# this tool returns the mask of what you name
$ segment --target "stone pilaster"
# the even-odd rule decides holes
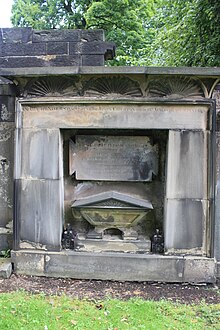
[[[0,252],[7,249],[11,247],[12,243],[12,231],[13,209],[13,177],[14,155],[14,127],[15,125],[14,120],[15,114],[15,95],[16,93],[14,84],[10,80],[0,77]]]

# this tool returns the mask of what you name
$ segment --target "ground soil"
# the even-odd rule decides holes
[[[57,295],[66,294],[74,298],[97,300],[102,300],[107,297],[123,299],[127,299],[135,297],[140,297],[144,299],[157,301],[162,299],[189,304],[194,303],[196,304],[202,301],[211,304],[216,303],[220,303],[220,289],[218,286],[208,285],[191,285],[187,283],[183,284],[150,283],[148,282],[122,282],[110,281],[88,280],[83,280],[65,279],[30,276],[25,276],[12,274],[11,279],[0,279],[0,293],[5,292],[10,292],[18,290],[24,290],[30,293],[44,293],[47,295]]]

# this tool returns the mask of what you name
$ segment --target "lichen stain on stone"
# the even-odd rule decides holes
[[[0,227],[0,234],[7,234],[12,232],[8,229],[4,227]]]
[[[0,155],[0,198],[6,203],[8,207],[12,207],[12,201],[10,197],[9,196],[9,191],[10,177],[8,172],[10,165],[10,163],[4,156]]]
[[[6,121],[8,121],[11,117],[12,114],[9,112],[7,106],[4,104],[2,104],[1,115],[1,120]]]
[[[55,59],[58,57],[55,55],[47,55],[45,56],[36,56],[36,58],[41,59],[45,61],[50,61]]]
[[[32,249],[47,250],[45,245],[33,242],[27,241],[22,241],[20,244],[20,248],[23,249]]]
[[[7,173],[10,166],[10,163],[4,156],[0,155],[0,175],[5,175]]]
[[[8,124],[4,123],[1,123],[0,128],[0,142],[2,142],[6,141],[10,139],[12,135],[12,133],[14,129],[13,127],[9,127]]]
[[[189,255],[206,256],[206,255],[202,249],[202,247],[194,247],[196,248],[184,249],[180,249],[170,248],[166,251],[165,255],[181,255],[179,256]]]

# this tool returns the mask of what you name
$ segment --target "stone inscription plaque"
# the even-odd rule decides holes
[[[75,136],[75,143],[70,139],[70,152],[69,156],[70,162],[70,176],[75,172],[76,179],[81,180],[121,181],[152,181],[152,174],[157,175],[158,169],[158,145],[152,145],[149,138],[145,136],[91,136]]]

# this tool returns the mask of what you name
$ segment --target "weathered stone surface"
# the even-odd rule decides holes
[[[52,42],[48,42],[47,45],[47,54],[50,55],[67,55],[69,50],[68,49],[68,43],[66,42],[58,42],[56,43]],[[39,44],[38,42],[37,45]],[[77,53],[72,53],[75,54]]]
[[[99,66],[104,65],[104,59],[112,59],[115,55],[115,47],[114,43],[108,42],[109,43],[104,42],[104,34],[102,30],[98,30],[92,31],[88,30],[84,31],[80,30],[33,30],[30,28],[11,28],[7,29],[1,29],[0,40],[0,68],[7,68],[37,67],[46,66],[69,66],[67,67],[84,65],[89,66]]]
[[[102,75],[130,75],[134,77],[139,77],[146,75],[163,75],[180,76],[184,75],[191,76],[196,76],[200,78],[213,76],[214,77],[220,77],[220,68],[216,67],[215,68],[209,67],[169,67],[143,67],[127,66],[123,67],[115,66],[103,66],[98,67],[94,66],[92,67],[77,67],[56,68],[56,71],[53,67],[43,68],[45,67],[19,68],[6,68],[1,70],[1,75],[8,76],[32,76],[49,74],[50,75],[77,74],[84,74],[86,75],[91,74],[95,76]],[[213,101],[205,99],[203,103],[209,106]],[[194,104],[200,103],[201,100],[194,100]]]
[[[16,180],[18,194],[17,199],[18,208],[17,212],[17,220],[20,225],[20,235],[21,241],[33,244],[33,248],[37,244],[46,248],[59,250],[61,242],[63,207],[63,194],[62,185],[59,180]]]
[[[168,152],[166,196],[170,199],[175,198],[183,198],[204,199],[208,199],[208,158],[209,136],[209,132],[187,131],[169,131]]]
[[[18,67],[22,67],[43,66],[76,66],[80,65],[81,61],[81,58],[77,55],[66,56],[64,55],[40,55],[38,56],[30,56],[29,55],[28,60],[26,56],[16,56],[10,57],[10,61],[8,56],[6,57],[0,57],[0,66],[3,68],[9,67],[13,68]]]
[[[158,146],[151,143],[149,137],[145,136],[95,136],[97,135],[89,136],[80,135],[75,137],[75,144],[71,140],[69,144],[70,148],[69,158],[70,164],[70,174],[76,173],[76,179],[93,180],[116,181],[152,181],[152,176],[157,175],[158,169]]]
[[[19,274],[23,274],[44,276],[65,277],[80,279],[97,279],[106,280],[129,281],[151,281],[174,282],[188,282],[199,283],[203,282],[214,283],[216,272],[214,259],[204,258],[200,257],[196,258],[192,272],[192,276],[189,276],[190,267],[192,266],[191,260],[185,257],[177,256],[141,255],[129,253],[90,253],[86,252],[82,253],[72,251],[68,251],[59,253],[42,251],[12,251],[12,262],[14,262],[15,272]],[[205,271],[203,275],[201,270]]]
[[[109,48],[110,50],[114,49],[114,43],[108,42],[101,42],[99,41],[85,42],[82,41],[77,43],[71,42],[70,41],[69,48],[69,52],[71,56],[71,54],[80,53],[86,55],[91,55],[102,54],[104,55]]]
[[[102,30],[33,30],[33,43],[42,42],[65,42],[63,41],[70,42],[77,42],[82,41],[86,43],[87,42],[99,42],[104,40],[104,31]]]
[[[220,260],[220,132],[217,132],[216,135],[216,176],[215,195],[215,218],[214,237],[214,255],[219,262]],[[219,275],[220,277],[220,273],[219,271]],[[219,269],[220,271],[220,266]]]
[[[80,30],[81,32],[81,40],[85,42],[88,42],[103,41],[105,37],[104,35],[104,31],[100,29],[96,29],[98,30]]]
[[[125,281],[146,281],[150,280],[157,281],[161,281],[163,276],[163,281],[176,282],[182,277],[183,267],[183,262],[182,258],[174,258],[166,257],[164,258],[148,256],[127,254],[101,253],[86,253],[80,254],[74,253],[71,255],[50,255],[45,264],[45,275],[49,274],[53,274],[53,276],[58,276],[62,273],[65,273],[65,277],[79,278],[86,279],[92,278],[97,279],[103,279]]]
[[[25,129],[22,134],[21,155],[21,172],[20,176],[23,178],[53,179],[58,179],[63,175],[62,166],[63,166],[61,154],[61,142],[60,131],[56,129],[52,130],[53,129],[47,130]]]
[[[82,50],[82,42],[70,42],[69,45],[69,54],[80,54]]]
[[[1,255],[1,251],[5,251],[9,249],[12,249],[12,232],[11,232],[6,228],[4,228],[0,227],[0,253]],[[5,231],[5,233],[2,233],[2,231]]]
[[[204,200],[180,199],[166,199],[165,216],[165,248],[170,252],[183,253],[183,254],[187,253],[200,254],[206,253],[205,246],[206,243],[205,238],[206,226],[206,222],[208,218],[208,212],[209,206],[208,201]]]
[[[0,260],[0,278],[6,278],[6,279],[10,277],[12,272],[12,267],[11,260],[9,259],[4,259]]]
[[[59,42],[70,41],[75,42],[80,41],[81,37],[81,30],[59,30],[55,29],[53,30],[33,30],[33,43],[44,42]]]
[[[82,66],[93,66],[91,65],[99,66],[103,66],[104,64],[104,56],[96,55],[92,55],[88,54],[90,55],[82,55]]]
[[[32,28],[1,28],[1,31],[0,36],[1,34],[0,43],[8,44],[6,43],[28,43],[32,41],[32,35],[33,31]]]
[[[125,240],[114,238],[114,240],[113,241],[110,237],[106,237],[103,239],[84,239],[86,238],[81,236],[77,239],[78,249],[79,252],[99,252],[99,253],[112,251],[110,252],[133,253],[142,253],[150,252],[151,247],[151,243],[150,239],[141,239]]]
[[[114,44],[109,42],[110,43],[104,42],[106,43],[94,42],[86,42],[82,43],[82,54],[105,54],[106,50],[108,49],[112,49],[114,48]]]
[[[13,206],[13,177],[14,155],[14,143],[13,145],[14,139],[14,123],[0,123],[0,227],[3,227],[12,220]]]
[[[21,43],[5,43],[7,44],[3,44],[0,51],[1,56],[18,56],[18,55],[22,56],[31,55],[29,56],[40,55],[45,55],[47,54],[46,43],[40,43],[36,44],[28,43],[27,44]]]
[[[94,104],[73,104],[45,105],[44,107],[30,104],[23,106],[23,124],[25,128],[31,127],[46,128],[103,128],[108,128],[157,129],[207,129],[207,116],[209,109],[207,105],[196,105],[192,110],[192,105],[174,105],[162,104],[158,105],[148,104],[140,104],[136,105],[127,103],[116,104],[112,102],[110,104],[102,103]]]
[[[11,259],[14,265],[14,270],[19,274],[24,274],[40,276],[44,273],[44,258],[45,258],[44,254],[40,254],[31,252],[30,251],[26,253],[25,251],[19,252],[20,251],[13,252],[15,251],[11,251]]]
[[[1,96],[0,94],[0,122],[14,122],[15,120],[15,97],[9,96],[5,96],[7,95]]]
[[[123,281],[149,281],[147,280],[156,281],[181,282],[183,277],[183,268],[184,262],[182,257],[163,257],[158,256],[117,253],[96,253],[62,252],[59,254],[55,253],[39,252],[24,251],[12,252],[12,261],[14,261],[15,271],[16,273],[33,275],[36,274],[42,276],[69,277],[73,278],[90,279],[114,280]],[[44,272],[41,265],[35,270],[35,258],[37,258],[37,262],[44,260],[39,256],[45,256],[45,261]]]
[[[216,274],[218,275],[216,275],[218,282],[220,279],[220,262],[217,262],[216,265],[216,270],[217,268]]]
[[[207,283],[215,283],[216,279],[216,265],[211,258],[199,258],[188,256],[184,257],[185,261],[184,274],[184,278],[185,282],[196,283],[202,282]]]
[[[0,77],[0,96],[15,96],[17,91],[16,85],[10,80],[1,76]]]

